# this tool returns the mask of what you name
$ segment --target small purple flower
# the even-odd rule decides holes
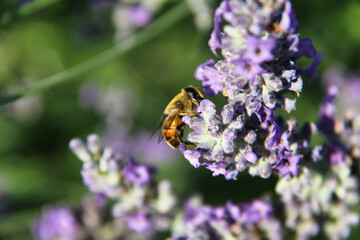
[[[317,76],[317,68],[321,61],[322,57],[323,59],[324,53],[318,53],[314,58],[313,62],[307,67],[301,70],[301,74],[304,76],[309,76],[310,78],[310,83],[314,82],[316,80]]]
[[[242,211],[239,206],[234,204],[230,201],[228,201],[225,206],[225,207],[231,218],[235,220],[236,221],[240,220],[240,219],[242,212]]]
[[[252,84],[255,80],[256,76],[260,74],[265,72],[263,68],[257,63],[247,59],[237,59],[232,61],[232,62],[235,66],[235,68],[234,73],[239,76],[242,76],[249,80],[250,84]]]
[[[226,3],[227,4],[224,0],[220,5],[215,11],[214,16],[214,28],[211,34],[210,41],[209,39],[209,44],[210,48],[215,55],[217,55],[216,51],[221,45],[221,33],[222,19],[222,15],[226,7]]]
[[[221,75],[217,70],[217,69],[213,67],[214,61],[210,58],[208,61],[198,67],[195,71],[195,78],[203,82],[202,87],[207,95],[214,96],[212,95],[217,95],[218,93],[223,91],[222,80],[221,81],[222,76]]]
[[[245,156],[245,158],[248,162],[252,163],[256,163],[258,159],[257,155],[253,152],[251,151],[247,151],[244,156]]]
[[[143,28],[149,25],[153,18],[154,13],[159,10],[162,4],[161,2],[155,1],[116,1],[113,7],[113,23],[115,27],[116,33],[116,39],[119,40],[132,36],[134,32],[140,28]]]
[[[127,221],[129,229],[143,235],[152,234],[158,230],[168,230],[173,209],[177,200],[171,191],[169,182],[163,181],[157,184],[154,179],[154,168],[148,165],[136,163],[134,159],[130,158],[124,158],[114,152],[109,148],[104,148],[100,147],[100,139],[95,135],[90,135],[86,145],[78,139],[72,140],[70,146],[79,157],[86,156],[81,173],[85,185],[94,195],[102,200],[109,199],[114,203],[111,211],[114,218]],[[78,154],[86,151],[87,154]]]
[[[144,165],[138,164],[136,164],[134,160],[130,158],[124,168],[124,179],[127,181],[134,183],[139,186],[141,187],[143,186],[151,181],[151,169],[148,167]]]
[[[326,134],[330,134],[330,135],[334,133],[334,128],[336,112],[336,107],[334,101],[336,97],[338,94],[338,88],[333,85],[328,88],[325,98],[324,96],[324,98],[323,102],[318,114],[319,114],[319,121],[317,124],[318,128],[324,133]]]
[[[151,22],[152,18],[152,12],[146,7],[142,5],[132,5],[127,8],[128,13],[127,14],[128,18],[133,26],[136,27],[144,27],[148,25]]]
[[[267,148],[270,149],[274,148],[278,148],[281,140],[282,134],[283,134],[280,128],[277,124],[273,124],[270,128],[270,133],[268,137],[267,138],[265,143]]]
[[[235,147],[234,141],[237,136],[237,134],[243,127],[243,123],[242,116],[236,114],[232,105],[230,104],[223,107],[221,115],[216,113],[215,105],[209,100],[206,99],[202,101],[197,109],[198,115],[192,118],[187,116],[183,117],[182,121],[195,131],[188,133],[188,140],[196,144],[196,150],[187,150],[183,147],[180,149],[186,158],[196,167],[203,165],[212,171],[214,176],[220,174],[224,175],[229,178],[234,178],[237,174],[237,170],[229,166],[234,162],[232,158],[234,153]],[[257,157],[250,154],[247,155],[250,161],[256,161]],[[199,158],[202,156],[205,161],[200,164]]]
[[[266,61],[270,61],[274,59],[274,55],[271,52],[274,47],[275,47],[276,41],[274,38],[262,39],[260,39],[252,35],[247,35],[246,38],[247,47],[248,47],[247,51],[244,55],[244,58],[248,59],[254,63],[261,63]]]
[[[281,20],[279,24],[279,28],[283,30],[287,31],[292,34],[297,30],[298,24],[295,14],[292,8],[292,5],[290,1],[286,1],[284,4],[285,6],[284,10],[282,14]]]
[[[74,215],[70,209],[66,207],[62,207],[58,206],[59,207],[49,207],[44,209],[42,215],[35,223],[33,229],[33,233],[36,238],[40,240],[50,240],[54,239],[73,240],[78,239],[79,235],[79,228],[78,223]]]
[[[257,135],[255,131],[251,130],[250,130],[244,138],[245,141],[250,144],[253,144],[256,140]]]
[[[279,222],[272,215],[272,206],[265,201],[260,199],[250,203],[233,204],[231,201],[227,202],[225,206],[220,206],[216,207],[202,204],[198,198],[193,198],[185,203],[184,210],[184,216],[182,219],[183,222],[180,229],[177,229],[177,239],[253,239],[259,236],[265,236],[264,233],[275,236],[281,236],[281,227]],[[272,230],[269,226],[273,226]]]
[[[241,218],[243,222],[258,223],[260,220],[265,219],[270,217],[270,213],[272,212],[272,207],[268,204],[260,200],[256,200],[249,204],[242,204],[241,207],[242,211]]]
[[[205,163],[207,166],[205,167],[213,172],[213,176],[222,175],[226,175],[227,171],[226,169],[228,165],[229,164],[223,161],[217,162],[210,162],[206,161]]]
[[[274,120],[275,116],[275,113],[273,109],[268,108],[265,106],[261,106],[253,113],[255,113],[259,120],[262,124],[262,125],[266,125],[270,124],[271,126],[274,125],[275,124]],[[270,130],[272,133],[272,128],[270,127],[269,131]]]
[[[298,46],[297,45],[298,51],[295,53],[294,53],[293,57],[297,59],[303,56],[305,56],[308,58],[314,58],[317,54],[315,47],[314,47],[311,39],[310,38],[300,39]]]
[[[183,154],[184,156],[189,162],[192,165],[196,168],[197,168],[202,164],[199,161],[200,156],[201,158],[201,153],[199,151],[193,150],[187,150],[185,149],[185,145],[181,144],[179,148]]]
[[[215,105],[211,101],[204,99],[206,100],[201,101],[200,105],[197,109],[197,111],[201,112],[199,115],[200,118],[195,118],[183,117],[183,121],[189,124],[190,127],[196,131],[189,133],[188,140],[197,144],[199,149],[204,149],[209,150],[214,148],[219,141],[221,137],[221,129],[219,117],[216,113]]]
[[[138,233],[143,234],[147,232],[152,228],[152,224],[151,223],[144,213],[139,212],[135,212],[137,213],[127,215],[122,218],[124,220],[127,222],[129,229],[130,229],[137,232]]]
[[[232,122],[234,114],[234,110],[233,105],[229,104],[228,104],[224,106],[222,111],[221,113],[222,119],[224,124],[228,124]]]
[[[273,168],[276,169],[280,172],[281,177],[284,177],[290,174],[290,173],[294,176],[298,175],[299,171],[298,164],[302,157],[303,156],[298,155],[294,155],[287,151],[283,151],[281,155],[280,153],[280,159],[276,166]]]
[[[292,100],[288,98],[285,98],[284,103],[284,109],[289,113],[294,110],[295,110],[296,99]]]
[[[329,160],[330,164],[335,165],[342,163],[345,161],[345,154],[343,150],[342,150],[338,147],[334,146],[330,146],[328,152],[329,150]]]

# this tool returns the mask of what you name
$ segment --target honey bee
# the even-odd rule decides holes
[[[182,141],[185,125],[186,124],[182,121],[182,117],[187,116],[191,117],[197,114],[196,109],[199,105],[203,97],[200,91],[195,86],[191,85],[180,90],[182,91],[174,97],[167,106],[164,111],[164,119],[161,126],[162,131],[159,137],[159,142],[164,138],[169,146],[177,150],[180,144],[193,145],[193,144],[186,142]]]

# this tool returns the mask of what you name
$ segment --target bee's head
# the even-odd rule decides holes
[[[194,100],[199,101],[203,100],[203,98],[201,94],[195,87],[190,86],[185,88],[184,87],[185,92]]]

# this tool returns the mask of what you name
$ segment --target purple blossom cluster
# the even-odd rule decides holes
[[[276,191],[279,195],[284,206],[285,220],[285,226],[295,231],[296,235],[298,239],[309,239],[317,235],[321,232],[329,239],[343,239],[349,236],[351,228],[359,223],[359,214],[355,211],[355,207],[359,202],[359,191],[358,176],[353,175],[354,167],[357,166],[359,140],[359,128],[357,122],[360,117],[359,112],[353,109],[345,111],[344,119],[340,119],[336,117],[336,110],[335,101],[339,91],[335,85],[330,85],[327,90],[322,104],[319,111],[319,121],[315,124],[308,124],[304,126],[302,135],[297,135],[297,142],[292,144],[291,149],[297,148],[297,152],[301,152],[304,164],[298,167],[298,174],[290,178],[280,178],[276,187]],[[311,147],[311,137],[317,134],[325,136],[326,140],[323,144]]]
[[[297,23],[290,1],[285,0],[269,1],[245,0],[224,0],[216,11],[214,18],[214,26],[209,43],[210,47],[214,54],[218,56],[217,49],[221,50],[221,59],[216,63],[211,59],[199,66],[195,72],[195,78],[202,81],[202,87],[207,95],[216,95],[220,93],[227,99],[228,104],[223,107],[221,114],[217,114],[215,105],[209,100],[203,100],[197,110],[199,114],[192,118],[184,117],[183,121],[195,130],[188,135],[188,140],[198,146],[193,150],[186,150],[182,146],[182,151],[185,157],[196,167],[203,165],[213,171],[213,175],[224,174],[227,179],[235,178],[239,171],[249,170],[252,175],[259,175],[265,178],[269,177],[273,169],[278,170],[281,176],[297,175],[298,171],[297,165],[303,157],[296,147],[291,147],[294,143],[294,127],[297,123],[282,124],[275,114],[276,109],[282,109],[290,113],[295,108],[296,98],[302,90],[302,75],[316,76],[316,67],[323,55],[317,53],[310,39],[300,39],[299,34],[295,33]],[[313,60],[310,66],[305,69],[298,69],[295,61],[304,56]]]
[[[331,239],[343,239],[349,235],[351,227],[359,223],[359,215],[351,209],[359,202],[357,179],[351,175],[352,149],[340,145],[338,141],[311,148],[308,134],[327,134],[340,139],[342,132],[338,133],[333,102],[337,92],[330,88],[319,111],[320,121],[316,124],[309,124],[298,134],[295,119],[281,124],[287,126],[286,136],[299,139],[286,148],[302,153],[306,166],[296,166],[297,159],[276,164],[280,172],[287,166],[288,177],[281,177],[276,186],[284,211],[280,211],[266,198],[255,199],[250,203],[235,204],[229,201],[223,206],[212,206],[205,204],[196,196],[186,201],[182,210],[175,206],[176,199],[170,188],[169,182],[165,180],[159,183],[154,182],[154,168],[143,164],[137,164],[132,158],[125,158],[108,147],[102,147],[98,135],[89,135],[86,144],[78,139],[72,139],[69,145],[72,150],[83,163],[82,175],[84,183],[97,199],[85,199],[81,211],[74,211],[67,207],[59,207],[46,208],[40,218],[36,221],[33,230],[36,239],[86,239],[90,237],[105,239],[113,239],[120,237],[139,238],[130,231],[150,239],[156,231],[171,230],[171,239],[253,239],[260,236],[272,239],[281,239],[286,228],[293,230],[298,239],[308,239],[317,235],[321,232]],[[242,127],[243,122],[236,114],[236,110],[232,110],[226,105],[221,115],[217,115],[213,104],[209,101],[203,101],[199,108],[208,110],[201,112],[203,118],[194,118],[198,121],[204,121],[197,127],[220,118],[238,119],[227,123],[226,131],[230,132]],[[110,200],[111,217],[105,219],[104,206]],[[213,144],[226,133],[221,135],[211,134],[212,142],[203,142],[204,145]],[[244,137],[249,144],[254,138],[254,133],[250,133]],[[324,132],[319,126],[326,124],[333,126]],[[267,138],[267,144],[271,145],[275,136]],[[281,144],[285,146],[289,144],[285,137]],[[222,171],[220,167],[214,166],[213,171]],[[195,166],[201,164],[195,160],[191,163]],[[184,154],[190,151],[183,148]],[[318,165],[327,167],[320,169]],[[214,115],[204,115],[210,112]],[[189,118],[190,123],[195,119]],[[351,127],[347,127],[347,134]],[[350,149],[346,153],[343,149]]]
[[[313,169],[307,167],[303,167],[299,175],[289,180],[281,179],[277,182],[276,191],[279,194],[284,205],[286,218],[285,225],[289,228],[294,230],[298,239],[308,239],[317,235],[323,230],[328,239],[343,239],[349,236],[351,226],[357,225],[359,221],[359,216],[356,212],[352,212],[351,208],[358,204],[359,200],[357,189],[357,179],[350,175],[350,167],[344,162],[336,163],[331,166],[331,171],[324,174],[322,174]]]
[[[176,200],[171,191],[169,181],[163,181],[156,185],[153,178],[154,168],[148,165],[136,163],[132,158],[124,158],[119,154],[115,154],[111,148],[102,148],[97,135],[89,135],[86,144],[79,139],[72,139],[69,145],[72,150],[84,164],[81,173],[84,183],[90,191],[101,200],[111,199],[116,202],[112,210],[112,215],[118,219],[127,222],[129,229],[133,230],[137,232],[150,234],[155,230],[163,229],[168,227],[172,210],[175,206]]]
[[[71,140],[70,147],[80,160],[84,162],[81,172],[85,186],[96,196],[99,203],[105,204],[107,199],[111,199],[112,204],[111,210],[114,220],[110,223],[126,221],[128,229],[148,238],[157,231],[170,230],[172,235],[172,239],[236,239],[240,238],[252,239],[256,236],[266,236],[273,240],[281,238],[282,233],[281,222],[274,217],[274,209],[269,200],[265,199],[255,200],[251,203],[236,204],[229,202],[224,206],[216,207],[204,204],[197,196],[185,201],[183,209],[176,207],[176,198],[172,192],[169,182],[164,180],[156,184],[153,178],[154,171],[151,167],[137,163],[132,159],[124,159],[120,156],[112,153],[110,148],[101,148],[97,135],[89,135],[86,144],[78,139]],[[93,223],[89,220],[77,220],[68,208],[67,215],[73,224],[74,232],[83,236],[93,226],[100,228],[101,224]],[[57,207],[45,212],[36,225],[43,224],[44,219],[57,211]],[[61,221],[57,218],[50,228],[55,228]],[[40,237],[40,232],[36,229],[35,234],[40,239],[46,239]],[[70,221],[66,217],[63,221]],[[87,215],[93,216],[90,211]],[[84,228],[84,223],[88,224]],[[100,207],[95,211],[99,211]]]
[[[259,236],[267,237],[269,239],[282,239],[282,228],[280,222],[274,218],[272,214],[273,210],[270,204],[263,200],[256,200],[248,204],[234,204],[231,202],[227,202],[225,206],[214,207],[212,206],[202,204],[200,199],[198,197],[194,197],[186,202],[184,206],[184,210],[177,221],[175,220],[173,232],[173,239],[255,239]]]
[[[290,112],[295,108],[296,99],[288,96],[299,96],[303,85],[302,77],[308,75],[312,81],[316,76],[316,68],[323,54],[317,53],[310,39],[300,39],[299,34],[295,34],[297,23],[289,1],[224,0],[216,11],[214,18],[214,27],[209,44],[214,54],[220,49],[222,59],[216,63],[211,59],[199,66],[195,72],[195,77],[202,82],[202,87],[207,95],[213,96],[221,93],[228,102],[218,114],[214,103],[206,98],[201,102],[195,117],[183,117],[183,121],[193,130],[187,136],[187,140],[195,144],[195,148],[186,149],[183,144],[180,148],[185,158],[195,167],[203,166],[212,171],[214,176],[223,175],[228,179],[235,179],[239,172],[246,170],[253,176],[257,175],[267,179],[274,170],[280,175],[276,188],[284,209],[285,227],[294,230],[298,239],[308,239],[321,233],[332,240],[346,238],[350,232],[350,228],[359,223],[359,216],[352,208],[359,203],[357,178],[351,175],[352,168],[356,167],[360,152],[359,138],[360,113],[356,107],[346,111],[344,120],[337,119],[335,101],[340,89],[344,89],[346,85],[329,86],[319,111],[319,119],[317,123],[307,123],[300,129],[295,119],[284,120],[276,114],[277,108]],[[306,69],[299,69],[295,62],[302,56],[312,59],[312,63]],[[321,145],[313,146],[312,137],[316,134],[323,135],[327,140]],[[354,77],[348,82],[356,89],[358,83]],[[357,98],[353,98],[351,106],[360,106],[353,102]],[[335,75],[327,75],[333,79]]]
[[[33,234],[36,239],[43,240],[71,240],[94,239],[100,239],[109,240],[123,238],[132,239],[136,239],[135,233],[128,230],[125,224],[119,221],[116,221],[112,218],[108,218],[106,213],[99,203],[94,197],[87,196],[83,198],[81,207],[78,209],[73,209],[65,205],[47,206],[43,209],[41,216],[36,220],[33,226]]]
[[[219,114],[214,103],[207,99],[201,101],[195,117],[186,116],[181,119],[193,130],[185,138],[196,146],[187,148],[181,144],[180,149],[185,158],[196,168],[203,165],[215,175],[223,175],[228,179],[235,179],[239,173],[246,170],[253,176],[267,178],[275,171],[279,176],[275,189],[279,202],[271,202],[270,197],[255,199],[250,203],[235,204],[229,200],[224,206],[213,206],[203,203],[198,196],[185,200],[181,209],[168,181],[155,182],[154,178],[155,168],[149,165],[137,163],[127,151],[127,136],[118,141],[120,147],[114,146],[111,140],[102,147],[98,135],[89,135],[86,144],[79,139],[72,139],[69,145],[71,149],[83,163],[81,173],[85,186],[95,195],[98,202],[91,201],[84,204],[80,216],[66,207],[58,207],[47,209],[35,224],[34,235],[39,239],[87,239],[90,235],[96,239],[114,239],[129,233],[123,226],[147,239],[152,238],[157,231],[170,231],[172,239],[281,239],[294,232],[296,239],[310,239],[318,235],[331,239],[342,239],[349,236],[351,228],[359,223],[359,214],[353,209],[359,202],[358,178],[351,174],[360,156],[360,112],[356,108],[346,111],[343,121],[337,118],[335,102],[340,87],[329,86],[319,111],[319,120],[315,123],[308,123],[299,128],[296,118],[285,120],[276,114],[279,109],[289,112],[295,109],[296,99],[302,90],[303,76],[308,75],[313,81],[322,54],[317,53],[310,39],[302,39],[296,34],[297,22],[289,0],[223,0],[214,15],[214,27],[209,44],[215,55],[221,54],[221,59],[216,63],[211,59],[197,68],[194,76],[201,81],[206,94],[213,96],[220,93],[228,101]],[[303,56],[313,60],[306,69],[299,69],[295,63]],[[322,135],[326,140],[322,143],[314,146],[313,135]],[[110,208],[112,221],[105,221],[101,212]]]

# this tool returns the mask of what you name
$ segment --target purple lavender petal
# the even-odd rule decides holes
[[[246,108],[248,116],[250,116],[254,113],[257,113],[261,108],[261,104],[260,100],[254,98],[250,98],[250,96],[246,101]]]
[[[212,116],[216,115],[216,111],[215,104],[209,100],[207,99],[205,99],[201,101],[199,107],[197,108],[197,112],[201,112],[200,113],[204,112],[208,116],[206,120],[207,120]]]
[[[228,104],[224,106],[221,113],[222,118],[223,122],[223,124],[228,124],[230,123],[232,119],[234,114],[234,110],[233,105],[229,104]]]
[[[259,39],[256,37],[251,35],[247,35],[249,36],[246,36],[246,40],[248,48],[246,54],[245,52],[244,58],[249,59],[251,62],[256,63],[260,63],[273,60],[274,56],[271,52],[274,47],[277,41],[273,38],[263,39]]]
[[[66,239],[73,240],[78,239],[79,230],[77,221],[74,215],[70,209],[66,207],[49,207],[44,209],[41,217],[35,223],[33,228],[33,232],[36,238],[40,240],[59,239]]]
[[[331,145],[328,150],[329,152],[329,160],[332,165],[334,165],[339,164],[344,162],[344,159],[345,155],[344,151],[339,148],[339,147],[332,145]]]
[[[184,156],[190,163],[192,165],[196,168],[198,168],[201,164],[200,165],[199,158],[201,157],[201,153],[199,151],[193,150],[195,151],[189,150],[185,150],[185,145],[181,144],[179,148],[184,155]]]
[[[302,79],[303,78],[299,77],[297,78],[296,79],[296,80],[291,81],[291,86],[289,88],[290,91],[292,91],[296,92],[299,97],[299,93],[302,91],[303,83]]]
[[[231,217],[236,221],[240,219],[241,215],[241,211],[239,206],[234,204],[230,201],[228,202],[227,202],[225,206],[226,206],[226,209]]]
[[[296,99],[292,99],[294,100],[287,98],[285,98],[284,103],[284,109],[289,113],[294,110],[295,110]]]
[[[217,56],[216,49],[221,47],[221,34],[222,20],[222,16],[225,10],[225,6],[226,2],[224,0],[216,10],[214,14],[214,28],[211,34],[211,36],[209,41],[209,45],[212,52]]]
[[[150,182],[151,178],[151,173],[150,175],[151,170],[147,166],[138,164],[137,165],[133,159],[129,159],[128,163],[124,168],[124,179],[128,181],[136,184],[140,186],[141,187],[146,184]]]
[[[153,227],[150,221],[143,212],[135,212],[137,213],[127,215],[121,218],[127,222],[129,229],[135,231],[140,234],[143,234],[150,230]]]
[[[214,60],[210,59],[208,61],[203,64],[201,64],[195,71],[195,75],[194,73],[195,78],[201,81],[202,81],[202,87],[207,95],[212,96],[217,95],[218,93],[223,91],[222,79],[221,75],[213,65],[214,65]]]
[[[250,130],[246,136],[245,135],[244,139],[247,143],[252,144],[254,143],[257,137],[257,135],[255,131],[251,130]]]
[[[290,145],[289,138],[290,134],[289,131],[284,131],[286,132],[282,133],[281,138],[279,144],[279,150],[281,151],[285,149],[288,150],[290,150]]]
[[[284,150],[280,156],[280,160],[276,166],[273,168],[276,169],[280,172],[281,177],[284,177],[291,173],[294,176],[298,175],[299,171],[298,164],[302,156],[298,155],[293,155],[289,152]]]
[[[270,133],[265,142],[266,147],[269,149],[278,148],[279,144],[281,140],[282,134],[282,132],[279,126],[276,123],[272,125],[269,130],[270,130]]]
[[[84,162],[86,162],[91,161],[92,157],[90,153],[83,142],[79,139],[72,139],[69,144],[69,147],[78,158]]]
[[[227,171],[226,169],[228,165],[227,163],[223,161],[215,162],[212,163],[208,161],[204,162],[208,165],[205,167],[213,172],[213,176],[222,175],[226,175]]]
[[[226,154],[230,154],[231,153],[234,151],[234,140],[236,136],[235,134],[235,130],[230,128],[226,128],[223,133],[221,145],[223,150]]]
[[[276,98],[274,93],[264,85],[263,88],[263,92],[262,90],[263,95],[263,99],[265,106],[271,109],[275,108],[277,99]]]
[[[213,148],[211,152],[211,160],[220,161],[223,159],[224,154],[222,146],[221,141],[217,143]]]
[[[151,22],[152,18],[152,12],[146,7],[142,5],[132,5],[127,8],[127,16],[132,26],[137,27],[144,27],[146,26]]]
[[[304,38],[299,41],[298,47],[298,51],[294,54],[294,58],[298,59],[299,58],[303,56],[305,56],[308,58],[312,58],[316,57],[317,53],[315,47],[314,47],[311,39],[309,38]]]
[[[253,152],[249,151],[245,153],[245,158],[248,162],[255,163],[257,162],[258,158],[256,154]]]
[[[292,8],[292,5],[290,1],[286,1],[284,10],[282,14],[281,20],[279,24],[279,27],[283,30],[287,31],[292,34],[297,30],[298,24],[298,23],[296,19],[295,13]]]
[[[235,71],[234,71],[238,76],[242,76],[248,79],[251,85],[255,80],[255,76],[265,72],[265,71],[259,64],[247,59],[237,59],[232,61],[232,63],[237,67]]]
[[[322,57],[323,59],[324,53],[320,53],[318,54],[317,54],[312,63],[306,68],[301,70],[302,75],[306,76],[310,76],[310,83],[314,82],[315,79],[316,81],[317,75],[317,68],[321,61]]]
[[[333,85],[328,88],[321,107],[318,114],[320,119],[318,123],[317,124],[318,129],[324,133],[330,135],[334,133],[334,128],[336,111],[336,107],[334,101],[336,97],[338,94],[338,88]]]

